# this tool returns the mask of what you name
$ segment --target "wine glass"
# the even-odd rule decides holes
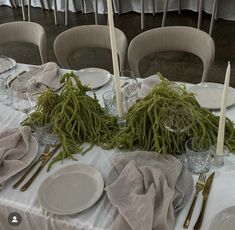
[[[176,133],[182,133],[190,129],[192,126],[194,122],[194,117],[191,108],[184,105],[182,104],[176,103],[172,105],[169,105],[166,109],[165,114],[166,114],[164,119],[163,122],[164,127],[170,131]]]
[[[127,109],[128,109],[135,103],[138,98],[138,93],[141,87],[141,85],[138,81],[136,77],[134,75],[133,71],[129,70],[125,70],[121,71],[121,77],[123,77],[121,80],[121,87],[123,95],[123,100],[124,98],[125,102]]]
[[[13,63],[13,59],[11,59],[5,56],[1,55],[0,56],[0,101],[7,105],[10,103],[10,100],[9,100],[11,96],[9,88],[7,85],[8,79],[14,74],[15,70],[15,64]]]

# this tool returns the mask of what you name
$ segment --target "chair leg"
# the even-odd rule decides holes
[[[31,0],[28,0],[28,21],[31,21]]]
[[[97,26],[98,22],[98,0],[95,0],[95,23]]]
[[[84,1],[82,0],[80,0],[81,9],[84,14],[85,9],[84,11]]]
[[[181,14],[181,0],[178,0],[178,14]]]
[[[46,0],[47,6],[49,11],[50,9],[51,11],[51,7],[49,1],[50,0]]]
[[[152,0],[153,14],[154,17],[156,13],[155,8],[155,0]]]
[[[166,26],[165,25],[166,18],[168,7],[168,0],[165,0],[164,9],[162,23],[162,27]]]
[[[219,19],[218,18],[219,4],[221,2],[218,1],[216,8],[215,16],[215,20]]]
[[[56,0],[53,0],[54,6],[54,15],[55,25],[58,25],[57,18],[57,4]]]
[[[118,12],[119,16],[121,13],[121,1],[119,0],[117,0],[117,4]]]
[[[211,36],[213,31],[214,23],[216,12],[216,11],[218,4],[218,0],[214,0],[213,7],[213,9],[211,19],[209,31],[209,35]]]
[[[13,5],[16,9],[18,6],[17,2],[15,1],[17,0],[12,0],[13,4]]]
[[[20,0],[22,10],[23,20],[25,21],[26,20],[25,13],[25,9],[24,0]]]
[[[77,8],[76,3],[75,5],[75,0],[71,1],[73,2],[73,6],[74,6],[76,13],[78,11]]]
[[[197,27],[199,30],[201,26],[202,12],[202,1],[204,0],[198,0],[198,20]]]
[[[141,30],[144,30],[145,22],[144,8],[144,0],[141,0]]]
[[[65,26],[69,25],[68,24],[68,0],[65,0]]]
[[[14,6],[13,1],[11,0],[9,0],[9,2],[11,6],[12,9]]]
[[[40,0],[41,7],[44,11],[45,7],[44,2],[43,0]]]

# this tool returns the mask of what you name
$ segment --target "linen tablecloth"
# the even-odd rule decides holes
[[[19,179],[19,175],[9,181],[0,193],[0,230],[13,230],[17,229],[22,230],[73,230],[109,230],[113,221],[117,214],[115,209],[111,205],[104,193],[101,199],[92,207],[81,213],[68,216],[63,216],[53,215],[43,210],[39,205],[37,198],[37,192],[40,185],[45,179],[49,175],[53,173],[60,168],[70,164],[75,164],[73,160],[65,160],[63,164],[57,163],[54,165],[49,173],[45,172],[45,168],[39,175],[36,180],[26,192],[22,192],[10,188],[16,180]],[[231,154],[225,163],[225,167],[216,170],[214,181],[210,194],[203,224],[201,230],[206,230],[216,214],[227,207],[235,205],[235,185],[234,181],[235,175],[235,156]],[[95,166],[101,173],[105,180],[111,168],[112,161],[118,150],[104,150],[96,146],[82,157],[78,153],[75,157],[81,162]],[[0,129],[17,127],[25,116],[23,113],[14,111],[13,109],[0,103]],[[187,205],[179,214],[176,218],[174,230],[181,230],[187,213],[189,209],[193,196]],[[15,227],[10,226],[8,222],[8,215],[16,210],[22,217],[22,222],[19,226]],[[194,212],[189,230],[192,230],[198,216],[200,207],[202,203],[202,197],[200,193]],[[104,92],[111,88],[111,82],[96,92],[99,101],[103,104],[101,99]],[[227,114],[229,118],[235,121],[235,105],[229,109]],[[38,153],[42,153],[42,148],[40,148]],[[194,175],[194,181],[198,178]]]
[[[219,0],[218,18],[221,18],[229,20],[235,20],[235,0]],[[121,12],[124,13],[132,11],[139,12],[141,11],[141,0],[120,0],[121,8]],[[181,6],[183,10],[185,9],[197,12],[197,0],[182,0]],[[84,4],[85,13],[94,12],[94,8],[95,2],[94,0],[83,0]],[[212,10],[213,0],[204,0],[202,8],[204,11],[211,14]],[[106,13],[107,9],[106,0],[98,0],[98,9],[99,13]],[[168,11],[173,11],[178,10],[178,0],[169,0],[168,7]],[[164,6],[164,0],[155,0],[155,8],[156,12],[163,12]],[[145,0],[145,13],[152,13],[152,0]],[[62,1],[57,1],[58,6],[58,10],[64,10],[65,6],[64,1],[60,0]],[[36,0],[32,0],[31,6],[40,7],[40,1]],[[69,0],[69,10],[74,12],[75,10],[72,0]],[[0,0],[0,5],[2,4],[6,5],[10,5],[10,0]],[[75,0],[77,10],[81,10],[80,0]],[[114,8],[117,13],[118,7],[117,0],[115,0]],[[53,0],[49,0],[50,4],[53,9]]]

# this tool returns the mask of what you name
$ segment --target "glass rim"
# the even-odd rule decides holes
[[[202,151],[206,152],[211,150],[213,145],[211,143],[209,140],[210,139],[205,138],[197,140],[199,141],[200,143],[202,139],[204,144],[206,142],[207,142],[206,145],[208,147],[205,147],[201,149],[197,147],[194,149],[191,147],[190,149],[188,146],[190,142],[191,144],[194,139],[193,137],[190,138],[185,141],[185,149],[187,153],[187,150],[195,152],[202,152]]]

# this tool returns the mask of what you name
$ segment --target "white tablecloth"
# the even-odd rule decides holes
[[[219,0],[219,4],[218,17],[229,20],[235,20],[235,0]],[[122,13],[131,11],[140,12],[140,0],[120,0],[121,4],[121,11]],[[198,0],[182,0],[182,9],[192,10],[193,11],[197,11],[197,4]],[[94,12],[94,0],[83,0],[85,8],[85,12]],[[207,12],[207,13],[211,13],[212,11],[213,0],[204,0],[203,6],[203,10]],[[99,13],[103,13],[107,12],[106,0],[98,0],[98,7]],[[162,12],[164,8],[164,0],[155,0],[155,4],[156,12]],[[169,0],[169,4],[168,7],[169,11],[173,11],[178,9],[178,0]],[[145,0],[145,12],[147,13],[152,12],[152,0]],[[57,1],[58,6],[58,10],[64,10],[64,1]],[[40,0],[32,0],[32,5],[35,6],[40,7]],[[72,11],[76,11],[71,0],[69,2],[69,9]],[[75,0],[78,11],[81,9],[80,0]],[[0,0],[0,4],[10,5],[8,0]],[[117,0],[115,0],[115,8],[117,12]],[[50,1],[51,5],[53,5],[51,0]]]
[[[40,185],[45,179],[49,175],[64,166],[76,163],[71,160],[65,160],[63,164],[59,163],[55,164],[49,173],[45,172],[45,169],[40,173],[36,180],[26,192],[22,192],[10,188],[16,180],[19,179],[19,175],[9,181],[0,193],[0,230],[13,230],[17,229],[22,230],[89,230],[106,230],[111,229],[111,224],[116,214],[116,212],[109,202],[105,194],[95,205],[82,213],[69,216],[63,216],[53,215],[41,209],[37,200],[37,192]],[[235,205],[235,185],[234,181],[235,175],[235,156],[231,154],[225,163],[225,167],[216,170],[214,181],[209,198],[206,210],[205,217],[201,230],[207,230],[209,225],[216,214],[227,207]],[[99,147],[95,147],[84,156],[76,155],[80,162],[84,162],[88,164],[93,165],[100,171],[105,179],[109,172],[113,158],[118,150],[104,150]],[[25,115],[10,108],[0,103],[0,129],[17,127]],[[193,198],[192,195],[191,200],[183,210],[179,214],[176,221],[174,230],[178,230],[183,229],[183,223]],[[23,221],[18,227],[11,227],[8,222],[8,215],[16,210],[22,217]],[[202,197],[200,193],[194,212],[189,230],[192,230],[202,203]],[[102,93],[106,91],[111,87],[110,83],[97,91],[97,97],[101,100]],[[235,105],[227,112],[229,118],[235,121]],[[40,148],[39,153],[42,153],[42,148]]]

